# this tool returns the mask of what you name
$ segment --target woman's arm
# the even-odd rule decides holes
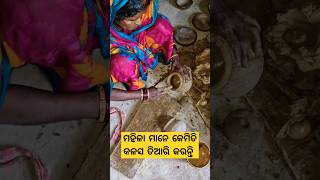
[[[181,63],[181,61],[179,57],[179,55],[176,49],[174,47],[173,54],[171,62],[172,60],[172,69],[170,70],[175,71],[176,71],[180,72],[183,76],[185,80],[186,82],[186,80],[190,80],[192,77],[190,75],[190,68],[189,68]]]
[[[97,119],[99,115],[99,93],[95,92],[73,93],[54,93],[47,91],[24,86],[18,85],[9,85],[6,97],[4,104],[0,108],[0,124],[5,124],[28,125],[52,123],[57,122],[74,120],[85,119]]]
[[[113,89],[112,92],[110,99],[112,101],[121,101],[130,100],[139,99],[141,98],[141,94],[140,90],[138,91],[127,91],[115,89]]]
[[[132,91],[128,91],[116,89],[113,89],[112,92],[110,99],[112,101],[121,101],[132,100],[141,99],[141,90]],[[149,99],[153,99],[158,97],[162,95],[162,91],[157,89],[153,87],[152,88],[148,88],[149,94]]]
[[[220,34],[228,41],[232,48],[234,52],[235,58],[235,62],[238,66],[243,67],[247,67],[249,60],[254,58],[261,57],[263,54],[261,46],[261,42],[260,31],[261,33],[260,25],[256,21],[256,20],[250,17],[245,15],[238,11],[233,11],[231,8],[227,7],[223,0],[213,0],[213,9],[212,14],[214,18],[213,21],[214,28],[218,30],[219,34]]]

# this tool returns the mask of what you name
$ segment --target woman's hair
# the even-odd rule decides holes
[[[128,0],[128,1],[122,8],[121,7],[117,13],[116,18],[117,21],[123,20],[124,18],[136,16],[135,15],[138,13],[146,9],[149,4],[150,4],[150,0],[146,0],[145,4],[144,5],[143,0]]]

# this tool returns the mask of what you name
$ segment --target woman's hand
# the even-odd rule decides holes
[[[154,87],[148,88],[149,92],[149,99],[156,99],[160,98],[160,97],[168,92],[168,90],[172,89],[172,86],[167,86],[163,87],[160,87],[156,88]]]
[[[181,74],[184,78],[184,80],[185,82],[191,79],[192,78],[191,74],[191,70],[188,66],[184,65],[182,65],[179,58],[179,54],[174,54],[172,58],[172,66],[171,71],[175,71],[181,73]]]
[[[243,14],[239,11],[234,11],[229,8],[225,5],[223,0],[215,0],[215,3],[213,3],[213,9],[214,25],[222,36],[227,40],[232,47],[235,57],[235,62],[238,66],[243,67],[247,67],[250,59],[259,58],[263,56],[263,52],[261,46],[261,30],[260,26],[256,20],[248,16]]]

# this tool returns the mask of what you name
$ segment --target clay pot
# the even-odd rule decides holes
[[[187,46],[191,45],[195,43],[197,39],[197,32],[193,29],[189,27],[183,26],[179,26],[175,28],[174,33],[174,38],[177,43],[183,46]]]
[[[283,34],[283,38],[285,42],[289,44],[291,47],[298,48],[305,46],[310,47],[314,46],[317,42],[317,38],[314,38],[318,36],[318,32],[314,31],[313,26],[312,24],[309,24],[309,28],[307,28],[291,27],[291,28],[286,30]]]
[[[164,130],[165,132],[165,128],[170,121],[174,120],[175,119],[171,116],[167,115],[162,115],[158,117],[157,118],[157,124],[163,132]]]
[[[197,168],[201,168],[204,167],[209,163],[210,159],[210,150],[209,148],[205,143],[201,142],[199,144],[199,158],[197,159],[187,159],[187,162],[192,166]]]
[[[184,82],[183,77],[180,73],[176,72],[173,72],[167,77],[166,82],[168,86],[172,86],[172,90],[175,91],[181,92],[183,93],[188,92],[192,85],[192,80],[190,80],[186,82]]]
[[[311,126],[309,121],[305,120],[304,121],[296,122],[290,125],[288,131],[288,136],[293,139],[298,140],[300,140],[306,138],[311,132]]]
[[[213,75],[213,84],[212,82],[213,90],[213,94],[226,97],[239,97],[244,95],[254,88],[258,82],[262,74],[264,61],[263,57],[254,59],[250,59],[247,67],[238,67],[235,63],[233,50],[229,44],[224,38],[217,34],[213,37],[213,66],[211,66],[211,71]]]
[[[168,132],[183,132],[192,131],[193,128],[191,124],[184,120],[178,119],[180,117],[175,117],[167,115],[162,115],[158,117],[157,118],[157,125],[160,127],[161,131]],[[189,101],[187,102],[183,102],[186,103],[190,103]]]
[[[192,23],[195,28],[201,31],[209,31],[210,29],[210,15],[207,13],[197,13],[193,15],[192,19]]]
[[[175,6],[180,9],[182,10],[187,9],[193,4],[193,0],[174,0]]]
[[[167,122],[167,124],[163,127],[163,131],[178,132],[184,132],[188,131],[188,127],[187,123],[186,123],[183,121],[175,119],[171,119],[171,120]]]
[[[245,143],[250,142],[251,134],[253,127],[254,126],[252,122],[251,113],[249,110],[245,109],[241,109],[233,111],[229,114],[228,114],[223,123],[223,132],[226,137],[232,144],[236,145],[240,145]]]

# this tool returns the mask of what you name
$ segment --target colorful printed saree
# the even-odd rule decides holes
[[[107,70],[105,66],[90,58],[90,54],[95,45],[95,38],[92,36],[96,34],[96,19],[85,7],[85,0],[71,0],[65,1],[61,0],[53,1],[33,0],[27,3],[22,3],[21,1],[3,0],[0,3],[1,10],[0,13],[0,32],[2,52],[1,84],[0,90],[1,100],[3,101],[6,93],[6,89],[10,76],[10,72],[12,68],[20,67],[27,63],[35,64],[51,70],[49,74],[55,75],[56,85],[55,89],[60,91],[77,92],[85,90],[98,84],[105,83],[110,79],[106,76]],[[109,47],[107,46],[107,51],[109,54]]]
[[[123,83],[128,90],[136,90],[145,87],[145,82],[147,79],[148,69],[153,69],[157,66],[159,58],[163,59],[165,63],[168,63],[173,51],[173,28],[166,17],[158,13],[158,0],[151,0],[150,4],[142,17],[142,25],[132,32],[119,31],[114,24],[118,10],[126,4],[128,0],[110,0],[110,43],[111,65],[111,82],[113,87],[113,83]]]

